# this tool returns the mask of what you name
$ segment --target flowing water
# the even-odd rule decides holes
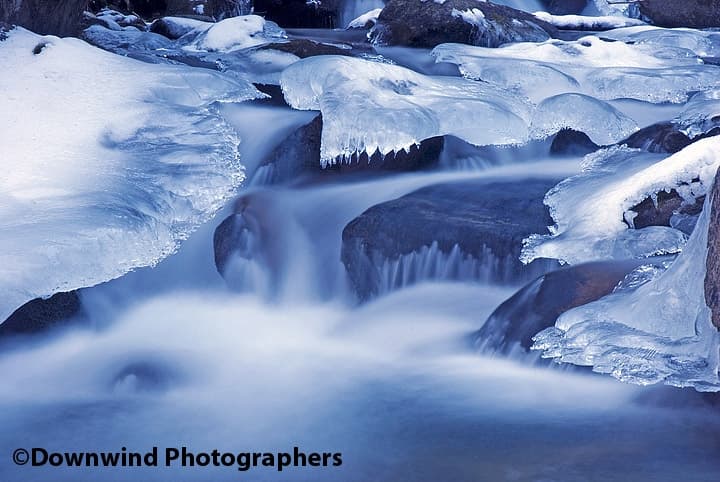
[[[476,354],[470,338],[496,307],[515,292],[518,286],[494,284],[481,274],[488,266],[470,266],[460,282],[442,279],[459,259],[429,250],[423,254],[424,275],[414,285],[398,279],[390,265],[383,296],[360,306],[352,295],[340,257],[341,233],[347,223],[372,206],[432,184],[469,178],[516,180],[540,176],[559,178],[578,172],[581,158],[549,158],[546,144],[527,149],[479,150],[449,142],[437,168],[415,173],[310,178],[269,186],[247,183],[237,195],[251,205],[247,215],[272,234],[273,264],[249,259],[230,289],[214,268],[213,231],[232,210],[230,205],[194,234],[178,252],[153,269],[142,269],[81,293],[90,327],[71,328],[31,339],[6,339],[0,349],[0,421],[3,431],[0,453],[3,458],[17,447],[43,447],[55,451],[114,451],[186,446],[193,451],[270,452],[301,450],[343,453],[341,467],[276,469],[257,467],[241,473],[234,467],[105,469],[101,472],[67,468],[16,468],[0,463],[1,481],[167,480],[540,481],[717,480],[720,418],[694,391],[630,386],[606,377],[530,365],[525,360]],[[309,113],[254,103],[226,105],[224,114],[242,137],[241,154],[251,180],[264,157],[287,135],[313,118]],[[349,2],[352,15],[376,2]],[[667,115],[661,106],[654,115]]]

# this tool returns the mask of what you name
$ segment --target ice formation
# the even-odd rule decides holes
[[[119,276],[136,267],[152,265],[175,250],[179,243],[200,223],[208,219],[232,194],[244,175],[237,153],[238,137],[215,111],[215,101],[241,101],[262,96],[250,84],[239,82],[209,70],[147,64],[104,52],[77,39],[39,36],[17,27],[0,44],[0,64],[5,69],[0,79],[0,112],[4,127],[0,131],[4,173],[0,178],[0,265],[0,321],[28,300],[99,283]]]
[[[572,264],[599,259],[611,259],[634,258],[681,252],[686,241],[686,235],[671,227],[651,226],[640,229],[631,229],[632,215],[627,211],[647,198],[655,199],[658,191],[675,189],[685,202],[693,203],[701,196],[706,195],[720,164],[720,138],[711,137],[692,144],[676,154],[663,159],[662,155],[650,154],[624,147],[616,147],[599,151],[586,158],[583,172],[560,183],[547,194],[545,201],[556,224],[551,229],[551,235],[533,235],[525,241],[522,258],[525,263],[537,258],[553,258]]]
[[[626,27],[645,25],[644,21],[621,16],[594,16],[572,15],[553,15],[543,11],[539,11],[532,14],[537,18],[562,29],[587,30],[607,30]]]
[[[248,15],[228,18],[217,23],[199,27],[194,32],[198,35],[184,47],[186,50],[193,51],[218,52],[231,52],[272,42],[285,37],[284,33],[281,29],[273,28],[272,22],[267,22],[262,17],[255,15]],[[192,31],[185,35],[193,35]]]
[[[587,36],[575,41],[550,40],[542,43],[517,43],[494,49],[456,44],[444,44],[435,48],[432,53],[437,62],[455,63],[466,78],[492,82],[502,87],[515,89],[537,102],[544,96],[565,92],[583,93],[603,100],[632,99],[655,103],[683,103],[692,92],[720,86],[720,67],[706,64],[692,51],[679,45],[631,44],[620,41],[607,41],[594,36]],[[547,85],[550,79],[560,82],[556,85]]]
[[[454,135],[476,145],[524,143],[528,140],[528,124],[531,114],[531,105],[509,92],[491,85],[458,78],[425,76],[399,66],[340,56],[323,56],[305,59],[290,66],[282,74],[280,80],[286,101],[294,108],[304,110],[321,110],[323,118],[321,157],[323,165],[332,164],[339,158],[346,159],[358,152],[387,154],[409,148],[425,139],[446,134]]]
[[[720,391],[718,375],[719,332],[711,323],[710,311],[706,305],[704,293],[708,232],[710,213],[708,198],[698,224],[684,251],[666,271],[634,290],[620,290],[597,301],[568,311],[558,318],[556,325],[536,335],[534,349],[543,351],[543,356],[558,361],[593,367],[593,371],[609,374],[623,381],[644,385],[663,383],[680,387],[692,387],[701,391]]]

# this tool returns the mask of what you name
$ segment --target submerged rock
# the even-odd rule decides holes
[[[541,260],[526,267],[518,260],[523,239],[532,233],[545,231],[552,223],[543,201],[544,194],[558,182],[550,179],[531,179],[519,181],[500,181],[476,180],[441,184],[424,188],[397,199],[374,206],[348,224],[343,231],[342,259],[350,279],[360,299],[364,300],[385,292],[426,279],[444,279],[509,283],[530,279],[557,266],[555,261]]]
[[[640,13],[651,21],[654,25],[671,28],[685,27],[694,28],[705,28],[720,27],[720,0],[643,0],[638,2]]]
[[[506,354],[518,350],[528,352],[533,343],[532,337],[547,328],[553,326],[560,315],[573,308],[587,304],[611,293],[616,286],[630,273],[640,265],[647,264],[648,260],[600,261],[576,265],[548,273],[524,287],[495,310],[474,337],[475,347],[486,353]]]
[[[706,274],[704,284],[705,300],[712,313],[712,321],[715,327],[720,328],[720,176],[716,175],[712,189],[710,193],[711,201],[709,206],[710,210],[710,218],[708,234],[708,248],[706,262]]]
[[[558,33],[555,27],[538,19],[531,14],[505,6],[473,0],[446,0],[442,2],[423,0],[390,0],[380,14],[377,22],[370,35],[374,42],[380,44],[431,48],[443,43],[462,43],[487,47],[495,47],[510,42],[538,42],[547,40]]]

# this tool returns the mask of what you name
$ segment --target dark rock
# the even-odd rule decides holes
[[[685,0],[681,2],[676,0],[640,0],[639,5],[640,13],[655,25],[670,28],[686,27],[693,28],[705,28],[720,27],[720,0]]]
[[[637,267],[650,262],[647,260],[628,260],[624,261],[605,261],[576,265],[548,273],[530,283],[498,307],[474,336],[474,341],[477,348],[486,353],[505,354],[514,350],[519,346],[527,352],[533,344],[532,337],[547,328],[553,326],[560,315],[573,308],[587,304],[611,293],[618,283]]]
[[[676,153],[692,143],[689,137],[680,131],[676,125],[670,122],[661,122],[644,128],[636,132],[618,144],[625,144],[629,147],[642,149],[654,153]]]
[[[254,4],[256,13],[263,16],[267,19],[273,21],[286,28],[336,28],[338,20],[338,9],[341,2],[338,0],[324,0],[320,3],[309,3],[305,0],[255,0]]]
[[[712,321],[715,326],[720,328],[720,177],[716,174],[713,186],[710,192],[711,199],[710,206],[710,215],[708,235],[708,248],[706,262],[706,273],[704,285],[705,289],[705,300],[712,313]]]
[[[557,180],[531,179],[516,182],[476,180],[442,184],[424,188],[397,199],[374,206],[348,224],[343,232],[342,260],[359,297],[364,300],[380,293],[387,282],[382,271],[382,264],[401,260],[408,256],[416,255],[434,245],[437,252],[447,257],[453,252],[477,267],[482,273],[477,274],[484,280],[507,283],[530,279],[558,266],[555,261],[539,260],[527,267],[518,260],[523,239],[533,233],[544,232],[552,221],[543,202],[544,194],[556,184]],[[468,270],[462,269],[456,272],[449,268],[444,279],[467,279]]]
[[[442,43],[454,42],[489,47],[496,47],[507,42],[532,41],[544,41],[558,33],[555,27],[538,19],[531,14],[505,6],[474,0],[448,0],[441,4],[431,1],[424,2],[419,0],[390,0],[381,13],[377,23],[370,34],[372,41],[379,44],[431,48]],[[474,9],[481,11],[484,18],[479,24],[467,21],[456,12],[465,12]]]
[[[585,133],[569,129],[564,129],[556,134],[551,145],[550,150],[551,154],[569,156],[582,156],[597,151],[600,147],[591,140]]]
[[[587,0],[542,0],[542,3],[548,12],[557,15],[581,14],[587,6]]]
[[[77,292],[57,293],[49,298],[45,299],[38,298],[31,301],[18,308],[11,316],[0,325],[0,336],[40,333],[65,324],[68,320],[81,314],[81,303]]]
[[[150,26],[149,31],[161,35],[171,40],[175,40],[194,30],[193,27],[178,21],[176,17],[163,17],[154,21]]]
[[[631,227],[638,229],[650,226],[672,226],[673,222],[672,218],[676,215],[697,216],[701,211],[706,196],[701,196],[691,205],[684,204],[683,200],[675,189],[671,189],[668,193],[664,190],[657,193],[656,202],[649,198],[647,198],[637,205],[628,210],[637,213],[637,216],[633,219]]]
[[[45,35],[70,36],[75,36],[81,31],[83,22],[83,13],[87,4],[87,0],[66,0],[62,1],[52,0],[0,0],[0,22],[18,25],[37,33]]]
[[[321,55],[334,55],[351,56],[352,49],[341,48],[336,46],[317,42],[305,39],[292,39],[286,42],[279,42],[262,45],[256,49],[260,50],[265,50],[270,49],[285,52],[304,58]]]

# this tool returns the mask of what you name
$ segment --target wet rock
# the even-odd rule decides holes
[[[638,214],[633,218],[631,227],[638,229],[650,226],[663,226],[674,227],[674,219],[678,216],[686,216],[695,217],[701,212],[704,202],[706,196],[700,196],[694,203],[690,204],[685,203],[679,194],[674,188],[669,191],[660,191],[657,195],[655,200],[647,198],[637,205],[628,210]]]
[[[678,152],[693,142],[689,137],[679,130],[677,126],[670,122],[661,122],[641,129],[633,134],[625,140],[618,144],[626,144],[628,147],[642,149],[654,153],[674,153]]]
[[[45,35],[70,36],[75,36],[82,30],[83,20],[83,14],[88,0],[66,0],[62,1],[52,0],[0,0],[0,22],[18,25],[37,33]]]
[[[600,147],[591,140],[585,133],[569,129],[564,129],[556,134],[551,145],[550,150],[551,154],[567,156],[582,156],[597,151]]]
[[[710,207],[710,220],[708,234],[708,248],[706,262],[706,275],[704,284],[705,290],[705,300],[712,313],[712,321],[715,326],[720,328],[720,176],[716,175],[714,183],[710,194],[711,198]]]
[[[38,298],[31,301],[18,308],[11,316],[0,325],[0,336],[40,333],[65,324],[72,318],[76,317],[82,313],[81,303],[77,292],[71,292],[57,293],[49,298],[45,299]]]
[[[651,21],[654,25],[671,28],[685,27],[694,28],[705,28],[720,27],[720,0],[685,0],[681,2],[676,0],[643,0],[638,3],[641,14]]]
[[[349,223],[343,231],[342,259],[352,284],[362,301],[387,291],[425,279],[452,279],[511,283],[530,279],[558,266],[554,261],[540,260],[526,267],[519,260],[523,239],[533,233],[544,232],[552,221],[543,202],[544,194],[556,184],[558,180],[540,179],[501,181],[476,180],[441,184],[424,188],[397,199],[374,206]]]
[[[488,2],[479,2],[475,0],[447,0],[443,2],[412,0],[390,0],[382,11],[375,26],[370,34],[372,41],[379,44],[431,48],[442,43],[454,42],[489,47],[496,47],[507,42],[536,41],[544,41],[557,34],[555,27],[538,19],[529,13]]]
[[[557,15],[581,14],[587,6],[587,0],[542,0],[542,4],[548,12]]]
[[[266,44],[258,47],[258,50],[268,50],[266,49],[276,50],[296,55],[297,57],[304,58],[321,55],[337,55],[350,56],[352,53],[352,49],[346,48],[341,48],[336,46],[305,39],[292,39],[286,42],[281,42]]]
[[[548,273],[527,285],[497,308],[474,336],[474,341],[477,348],[486,353],[506,354],[518,350],[528,352],[533,343],[531,338],[541,331],[554,325],[559,316],[570,309],[587,304],[611,293],[616,286],[631,272],[640,265],[648,263],[648,260],[629,260],[625,261],[603,261],[572,266]]]
[[[304,0],[254,0],[255,13],[261,15],[285,28],[336,28],[338,20],[338,9],[341,2],[337,0],[324,0],[320,2],[308,2]]]

